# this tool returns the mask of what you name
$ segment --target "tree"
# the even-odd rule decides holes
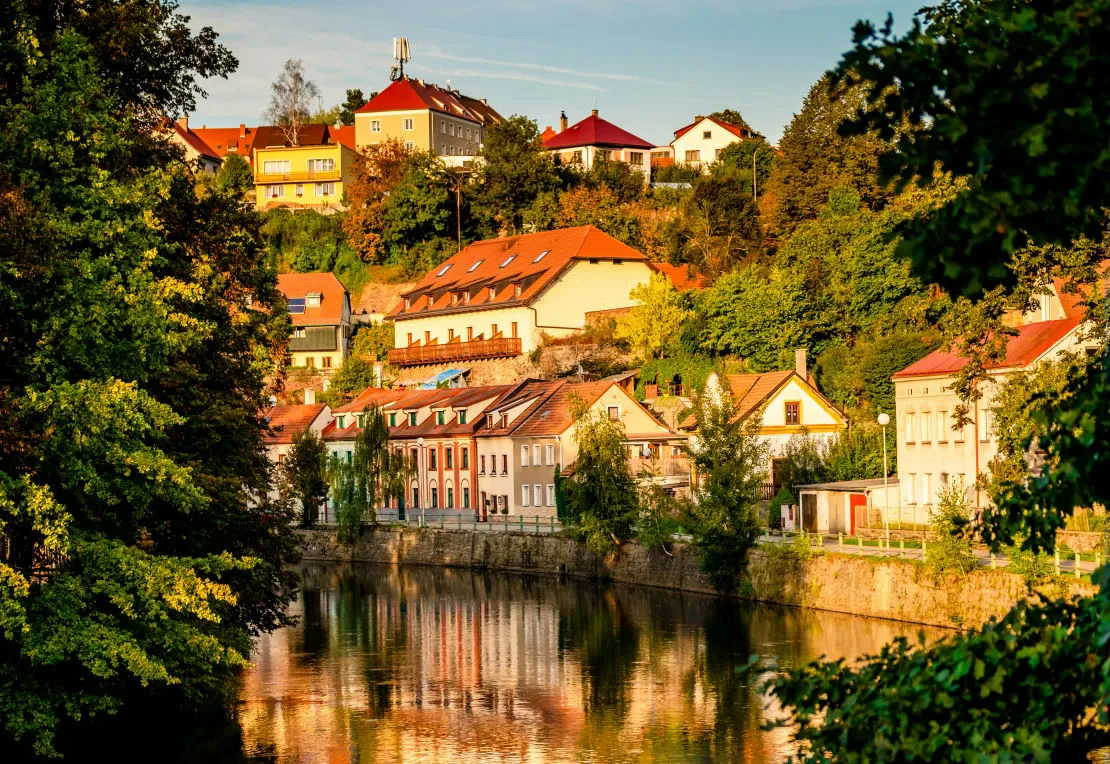
[[[524,215],[541,193],[558,189],[559,181],[551,156],[544,150],[536,122],[524,116],[514,115],[508,119],[489,126],[481,153],[483,160],[478,173],[478,187],[471,206],[485,235],[494,237],[504,230],[512,235],[520,232]]]
[[[360,357],[353,354],[347,357],[331,377],[328,388],[321,396],[321,401],[327,403],[334,408],[349,402],[365,389],[375,385],[378,380],[373,365]]]
[[[352,337],[352,354],[367,357],[372,360],[383,361],[387,359],[388,351],[394,347],[395,335],[393,325],[389,323],[377,322],[368,324],[361,324],[356,328]]]
[[[742,179],[745,192],[763,194],[767,189],[776,153],[763,137],[757,137],[737,141],[721,149],[715,163],[711,167],[711,172],[722,172],[729,168],[736,170],[738,176]],[[754,158],[759,189],[752,189],[751,174]]]
[[[694,502],[689,512],[688,522],[701,562],[701,567],[720,591],[733,591],[739,575],[746,565],[747,552],[754,545],[759,533],[757,514],[761,486],[766,480],[767,448],[760,438],[761,416],[758,412],[742,420],[737,415],[736,405],[727,389],[720,386],[704,390],[696,399],[694,411],[697,435],[686,449],[702,482],[694,488]]]
[[[254,178],[252,169],[248,161],[243,157],[237,154],[227,154],[216,174],[215,184],[218,189],[232,195],[244,196],[254,189]]]
[[[571,474],[562,481],[565,487],[567,513],[578,534],[593,551],[603,555],[616,550],[632,537],[634,523],[639,513],[636,484],[630,472],[623,423],[609,419],[604,412],[593,413],[579,401],[575,405],[574,437],[578,447],[578,454]]]
[[[583,225],[593,225],[617,239],[634,247],[638,242],[640,232],[639,221],[634,215],[630,214],[629,205],[622,204],[616,194],[608,187],[603,185],[593,189],[583,185],[564,192],[558,197],[559,207],[553,222],[553,227],[569,227]],[[534,205],[531,212],[534,216],[538,209]],[[539,220],[537,214],[532,220]]]
[[[965,486],[961,478],[954,478],[938,490],[936,506],[930,517],[930,523],[938,539],[928,545],[926,563],[934,570],[940,572],[952,571],[965,574],[978,568],[978,561],[973,551],[970,530],[972,515]]]
[[[287,507],[269,499],[272,471],[263,446],[265,377],[284,354],[289,325],[272,271],[265,266],[256,213],[239,196],[217,188],[199,195],[191,169],[177,160],[154,115],[194,108],[200,78],[228,75],[236,62],[208,27],[194,32],[172,3],[125,4],[94,2],[5,5],[0,54],[4,69],[0,121],[0,306],[6,317],[0,391],[0,520],[5,542],[0,553],[0,746],[19,759],[71,750],[72,739],[60,734],[127,708],[139,735],[172,704],[180,713],[223,702],[226,684],[248,660],[251,636],[284,624],[294,580],[285,567],[297,557]]]
[[[435,239],[452,239],[456,228],[454,195],[450,193],[449,171],[437,156],[429,152],[416,152],[406,159],[400,181],[391,191],[382,216],[382,240],[392,262],[405,263],[410,249]],[[459,248],[452,240],[451,255]],[[410,268],[410,273],[418,270]]]
[[[287,59],[279,76],[271,85],[272,93],[271,103],[264,116],[266,121],[279,127],[288,144],[292,146],[299,146],[302,127],[309,122],[313,102],[318,98],[319,92],[315,83],[306,77],[302,61],[298,59]]]
[[[373,93],[369,99],[365,98],[361,89],[356,88],[354,89],[347,89],[345,100],[339,108],[339,121],[344,125],[354,125],[355,121],[354,113],[357,111],[378,93]]]
[[[675,342],[682,325],[693,313],[685,307],[681,296],[674,287],[669,278],[662,273],[654,272],[647,283],[639,285],[632,290],[629,296],[640,303],[627,314],[618,319],[617,337],[627,339],[633,348],[646,359],[662,357],[665,351]]]
[[[645,175],[626,162],[610,160],[602,154],[598,154],[592,167],[580,179],[582,184],[592,189],[606,188],[621,204],[638,201],[643,198],[645,186]]]
[[[707,117],[735,126],[740,127],[746,131],[753,132],[750,126],[738,111],[734,109],[729,108],[713,112]]]
[[[314,525],[317,519],[319,505],[327,495],[327,485],[325,478],[327,450],[323,441],[310,427],[293,434],[290,449],[281,465],[282,477],[288,493],[298,500],[301,506],[301,525],[306,528]]]
[[[688,238],[686,243],[687,261],[697,264],[702,271],[710,275],[725,273],[741,263],[749,261],[763,254],[763,236],[756,207],[750,192],[745,192],[742,173],[732,167],[698,177],[693,186],[693,192],[686,201],[684,212],[688,228]],[[748,184],[750,190],[750,171]]]
[[[350,246],[364,263],[382,264],[386,261],[388,251],[384,235],[385,227],[384,214],[390,194],[402,182],[410,153],[399,139],[385,141],[364,148],[357,157],[352,168],[352,179],[344,185],[349,202],[342,224]]]

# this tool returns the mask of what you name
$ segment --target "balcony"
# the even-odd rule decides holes
[[[404,348],[395,348],[389,351],[389,363],[395,366],[408,366],[520,356],[522,352],[522,342],[520,338],[495,339],[413,346]]]
[[[255,183],[260,185],[269,184],[307,182],[337,182],[341,180],[339,168],[333,170],[278,173],[255,172]]]
[[[691,464],[689,459],[685,457],[662,457],[654,460],[638,458],[629,459],[630,473],[635,477],[639,476],[644,468],[658,480],[666,484],[677,482],[685,482],[689,480],[691,469]]]

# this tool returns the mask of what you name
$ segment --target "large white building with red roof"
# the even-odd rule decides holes
[[[563,338],[585,328],[587,313],[635,306],[630,291],[649,280],[654,268],[646,256],[590,225],[571,228],[475,242],[429,272],[419,283],[403,294],[401,302],[386,317],[394,323],[395,345],[388,358],[392,365],[405,366],[517,356],[534,350],[545,335]]]
[[[590,169],[598,159],[623,162],[643,174],[646,182],[650,176],[650,153],[655,145],[600,117],[597,109],[593,109],[591,115],[569,127],[565,113],[560,117],[560,129],[557,133],[549,128],[543,134],[543,147],[553,154],[561,164]]]

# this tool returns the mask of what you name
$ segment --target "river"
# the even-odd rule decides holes
[[[774,761],[791,749],[784,730],[762,731],[761,724],[776,713],[756,687],[774,666],[789,667],[819,656],[852,658],[875,651],[900,634],[915,638],[921,627],[880,620],[744,603],[644,587],[436,568],[367,565],[304,565],[302,594],[293,607],[300,622],[260,639],[252,667],[241,679],[239,716],[246,753],[255,761],[306,764],[347,764],[376,762],[471,762]],[[750,677],[735,670],[757,653],[763,670]],[[928,639],[942,635],[940,630],[925,630]]]

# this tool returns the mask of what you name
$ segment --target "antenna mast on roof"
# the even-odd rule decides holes
[[[404,64],[410,60],[410,51],[408,37],[395,37],[393,40],[393,60],[397,61],[398,65],[391,67],[390,80],[396,81],[404,78]]]

